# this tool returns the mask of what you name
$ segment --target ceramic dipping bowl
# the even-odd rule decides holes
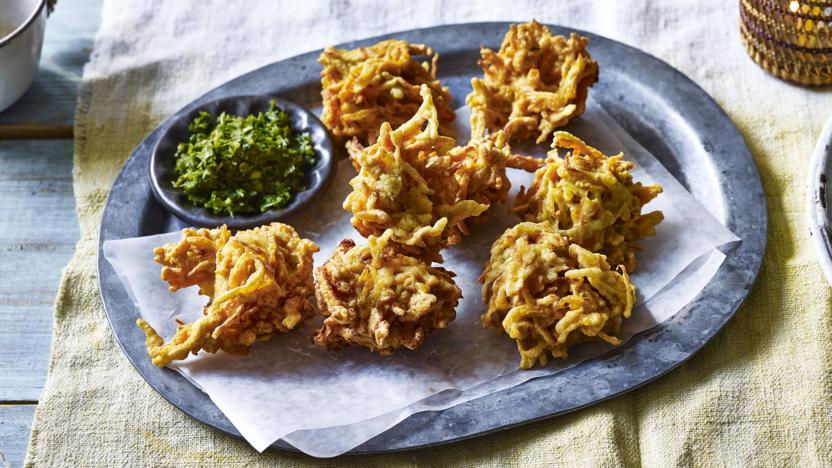
[[[279,220],[298,210],[311,201],[327,184],[334,172],[334,159],[333,146],[328,132],[323,124],[312,112],[293,102],[272,96],[231,96],[217,99],[196,107],[186,107],[175,114],[168,120],[160,138],[151,155],[149,173],[154,196],[163,206],[175,215],[193,226],[214,228],[225,223],[232,230],[253,228]],[[206,111],[214,118],[222,112],[232,115],[246,116],[268,111],[272,101],[288,115],[294,132],[306,132],[310,134],[317,159],[315,165],[307,170],[304,182],[306,189],[296,193],[285,207],[261,213],[243,214],[232,216],[214,214],[209,210],[191,203],[181,189],[173,187],[176,149],[179,143],[187,142],[190,135],[188,126],[202,111]]]

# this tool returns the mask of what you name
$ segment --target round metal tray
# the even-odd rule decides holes
[[[710,283],[678,315],[604,355],[557,374],[529,381],[516,387],[441,411],[417,413],[348,453],[377,453],[410,449],[452,442],[576,410],[626,392],[661,376],[693,355],[725,325],[748,294],[761,264],[767,236],[767,208],[758,172],[743,138],[728,117],[702,89],[669,65],[639,50],[593,34],[581,33],[591,38],[590,52],[600,65],[601,77],[590,93],[636,140],[649,150],[700,201],[743,241],[723,246],[726,259]],[[103,214],[99,240],[99,284],[107,315],[118,341],[130,361],[150,385],[175,406],[200,421],[231,434],[240,435],[208,397],[173,370],[155,368],[146,354],[144,333],[134,324],[140,313],[100,250],[106,240],[149,235],[180,229],[183,225],[155,201],[148,178],[149,157],[166,122],[139,144],[116,179]],[[470,88],[470,77],[482,75],[478,63],[480,45],[498,49],[510,23],[477,23],[435,27],[401,32],[340,45],[345,48],[370,45],[381,39],[396,38],[430,45],[440,53],[439,77],[454,97],[454,107],[462,106]],[[218,97],[243,94],[271,94],[311,108],[320,105],[318,50],[260,68],[214,89],[189,105],[191,109]],[[555,34],[567,34],[572,30],[550,25]],[[277,441],[274,447],[293,449],[283,441]]]
[[[816,145],[810,166],[806,195],[807,209],[806,213],[812,240],[821,267],[828,281],[832,286],[832,184],[828,181],[832,174],[832,119],[830,119],[823,129]]]

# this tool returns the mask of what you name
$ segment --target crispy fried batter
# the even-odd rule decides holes
[[[443,125],[455,119],[451,98],[446,87],[442,86],[436,78],[438,56],[427,46],[420,44],[411,44],[401,40],[386,40],[369,47],[346,50],[326,48],[317,61],[324,66],[321,74],[323,109],[322,120],[336,137],[357,137],[363,145],[375,141],[382,122],[389,122],[394,128],[409,120],[421,105],[420,85],[429,85],[436,100],[439,122]],[[416,56],[426,56],[430,62],[417,61]]]
[[[196,230],[189,228],[183,229],[183,238],[178,242],[159,247],[154,250],[154,261],[162,265],[161,278],[170,284],[170,292],[195,285],[199,286],[199,293],[212,298],[214,290],[216,254],[225,244],[231,235],[228,229],[224,225],[214,229],[203,229]]]
[[[629,171],[636,165],[623,159],[623,154],[608,157],[567,132],[556,132],[554,136],[553,149],[548,155],[547,164],[536,172],[533,183],[526,192],[523,188],[516,197],[514,211],[527,221],[550,222],[558,232],[586,249],[603,254],[613,266],[622,265],[631,272],[636,269],[636,241],[656,234],[655,226],[663,220],[663,214],[659,211],[642,214],[642,207],[663,191],[660,185],[644,186],[640,183],[634,183]],[[562,158],[558,155],[557,148],[572,150]]]
[[[545,164],[545,160],[534,156],[515,154],[511,154],[507,160],[506,167],[521,170],[528,172],[534,172]]]
[[[553,131],[584,112],[588,88],[598,80],[598,63],[592,60],[586,49],[589,40],[572,32],[569,38],[562,36],[553,36],[547,27],[533,20],[529,23],[511,26],[498,53],[483,47],[479,63],[484,71],[484,77],[472,79],[473,92],[465,99],[472,112],[471,119],[472,134],[474,138],[503,129],[510,139],[525,139],[537,134],[537,143],[545,142]]]
[[[455,308],[462,293],[453,280],[453,273],[437,267],[431,267],[428,262],[392,251],[386,247],[391,231],[379,238],[371,236],[367,246],[356,246],[352,240],[344,240],[326,264],[316,269],[316,295],[321,313],[325,318],[323,325],[312,338],[316,344],[332,348],[339,348],[350,345],[360,345],[387,356],[400,347],[414,349],[421,345],[427,334],[447,326],[455,317]]]
[[[506,165],[511,156],[509,147],[502,132],[498,132],[489,137],[477,140],[472,140],[466,145],[452,148],[447,155],[441,158],[444,164],[453,173],[453,182],[450,186],[451,190],[455,190],[455,201],[473,200],[481,204],[490,206],[498,202],[504,203],[511,185],[506,173]],[[488,215],[484,213],[474,219],[483,221]]]
[[[440,249],[458,242],[468,231],[464,221],[481,216],[495,201],[504,201],[510,184],[505,172],[509,150],[501,132],[460,147],[454,147],[455,141],[439,134],[437,112],[433,103],[430,89],[423,84],[421,92],[424,101],[417,114],[394,131],[388,122],[383,123],[377,143],[363,149],[357,144],[351,147],[353,164],[360,173],[349,182],[353,189],[344,202],[344,209],[353,213],[352,225],[365,237],[382,235],[387,228],[392,230],[391,239],[402,253],[424,259],[441,261]]]
[[[575,244],[571,244],[547,224],[524,222],[506,231],[492,246],[491,257],[481,277],[483,301],[488,304],[488,310],[482,317],[483,325],[505,332],[516,341],[521,357],[520,367],[526,369],[547,363],[547,351],[554,357],[566,358],[568,347],[578,342],[599,339],[615,345],[622,343],[617,337],[622,320],[629,317],[635,300],[635,287],[630,281],[625,268],[620,266],[618,271],[611,270],[603,255],[592,253]]]
[[[189,353],[197,354],[201,350],[213,353],[219,350],[237,354],[246,354],[254,342],[268,340],[278,331],[287,332],[312,315],[312,306],[308,299],[314,292],[312,273],[313,263],[312,254],[320,249],[312,241],[300,238],[293,228],[284,224],[273,224],[241,232],[228,238],[225,226],[211,231],[203,230],[197,231],[185,230],[183,241],[156,249],[157,260],[163,260],[163,273],[169,265],[188,265],[197,258],[190,246],[204,244],[202,240],[194,241],[194,234],[201,233],[201,239],[212,233],[220,240],[226,235],[226,242],[216,250],[213,292],[201,318],[189,324],[180,324],[176,334],[168,344],[141,318],[136,323],[146,332],[148,352],[154,364],[161,367],[175,360],[185,359]],[[208,249],[206,244],[200,264],[207,264],[211,262],[205,258]],[[174,276],[178,286],[184,285],[179,276]],[[207,265],[201,272],[207,275]]]

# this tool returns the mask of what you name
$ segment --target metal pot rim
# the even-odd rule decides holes
[[[15,38],[23,33],[37,18],[44,10],[48,0],[40,0],[35,8],[28,18],[19,26],[9,34],[7,36],[0,38],[0,48],[1,48],[12,42]]]

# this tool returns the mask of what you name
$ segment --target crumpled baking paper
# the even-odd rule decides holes
[[[445,267],[457,274],[456,280],[463,293],[454,323],[428,337],[421,348],[414,351],[402,350],[386,358],[359,347],[330,351],[312,344],[310,337],[323,320],[318,316],[287,334],[280,334],[269,342],[256,344],[248,356],[203,353],[169,365],[206,393],[254,448],[261,452],[280,438],[313,457],[330,457],[344,453],[387,430],[411,414],[428,410],[439,410],[521,384],[530,379],[563,371],[583,361],[606,353],[611,347],[600,343],[575,347],[567,361],[556,360],[543,369],[518,371],[519,356],[514,341],[482,328],[479,317],[485,309],[477,282],[494,240],[507,228],[520,221],[509,209],[521,185],[530,185],[532,174],[509,170],[512,187],[507,204],[494,208],[494,216],[486,223],[471,225],[471,235],[460,244],[444,251]],[[661,183],[665,192],[645,207],[645,211],[662,210],[665,216],[655,237],[643,241],[637,272],[631,276],[638,288],[638,304],[631,319],[624,322],[621,335],[625,340],[668,319],[690,302],[714,275],[725,257],[716,247],[739,240],[683,188],[661,163],[627,134],[598,104],[590,100],[585,114],[567,129],[609,155],[623,150],[626,158],[637,163],[633,178],[646,184]],[[106,242],[103,250],[145,319],[167,340],[176,332],[176,318],[188,322],[200,317],[206,299],[197,295],[196,287],[171,293],[159,276],[160,266],[153,262],[152,248],[180,239],[180,232]],[[348,182],[356,173],[348,161],[339,162],[333,184],[301,213],[283,221],[295,227],[301,236],[314,240],[322,250],[315,255],[315,266],[321,266],[343,238],[365,241],[351,227],[348,214],[340,206],[350,189]],[[458,141],[466,141],[467,108],[459,111]]]

